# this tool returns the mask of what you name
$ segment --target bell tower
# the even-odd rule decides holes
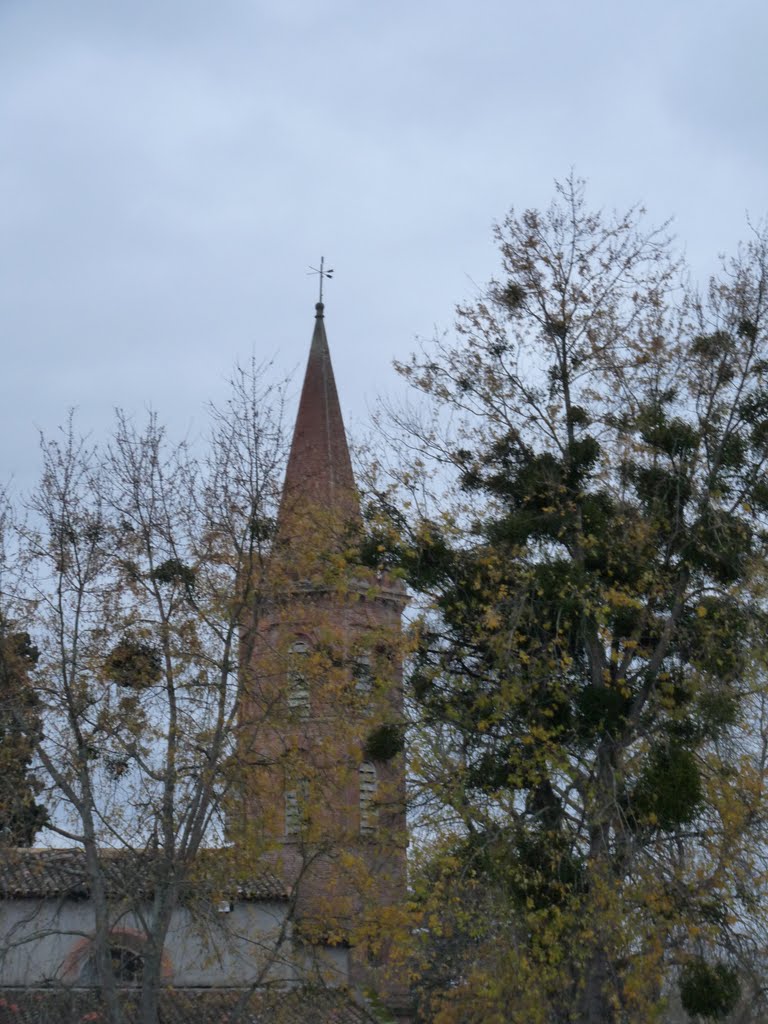
[[[385,973],[387,958],[386,920],[404,904],[406,877],[405,770],[402,748],[401,619],[406,597],[401,583],[361,567],[355,557],[362,534],[362,518],[325,330],[323,302],[317,302],[312,340],[286,472],[265,595],[249,627],[238,750],[244,778],[246,826],[294,891],[297,933],[311,946],[349,950],[351,985],[389,985],[375,975]]]

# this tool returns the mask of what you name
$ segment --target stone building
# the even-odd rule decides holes
[[[323,304],[319,303],[285,480],[266,595],[242,630],[240,668],[245,696],[240,712],[238,747],[240,789],[229,810],[230,844],[257,843],[264,852],[256,877],[222,876],[209,885],[204,870],[180,895],[162,953],[161,1020],[284,1022],[355,1024],[372,1019],[408,1020],[406,991],[390,973],[385,921],[404,903],[406,876],[405,777],[400,738],[401,696],[398,639],[405,594],[399,584],[361,568],[349,557],[363,525],[325,331]],[[0,859],[2,942],[0,949],[0,1022],[98,1021],[93,1001],[93,902],[84,855],[80,850],[20,849],[5,852]],[[132,1020],[145,950],[142,916],[151,912],[151,873],[140,856],[104,851],[103,862],[111,909],[110,954],[127,1020]],[[377,992],[376,1015],[365,993]]]

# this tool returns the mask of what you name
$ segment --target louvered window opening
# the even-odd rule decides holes
[[[373,688],[373,673],[369,657],[363,656],[355,660],[353,668],[353,675],[356,692],[361,695],[367,695],[371,693]]]
[[[369,762],[364,762],[359,768],[360,831],[362,835],[371,835],[376,831],[378,820],[378,810],[375,803],[377,791],[377,774],[375,766]]]
[[[309,788],[307,780],[299,780],[295,787],[286,791],[285,796],[285,832],[287,836],[294,836],[299,834],[305,821],[309,794]]]
[[[290,710],[303,718],[308,717],[310,712],[310,697],[309,684],[305,672],[295,665],[288,670],[288,684],[287,703]],[[308,644],[300,641],[293,644],[289,652],[292,660],[297,661],[306,658],[309,652]]]

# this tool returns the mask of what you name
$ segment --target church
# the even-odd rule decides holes
[[[227,841],[223,849],[204,850],[181,885],[159,957],[161,982],[159,1020],[225,1024],[363,1024],[368,1021],[410,1021],[408,991],[393,968],[392,923],[405,904],[407,846],[399,634],[406,599],[403,584],[355,564],[351,556],[362,530],[362,518],[325,329],[323,301],[316,304],[314,328],[285,477],[268,573],[270,587],[241,627],[239,665],[241,678],[236,761],[237,783],[227,805]],[[106,1022],[116,1016],[131,1024],[143,1020],[141,993],[153,899],[152,885],[141,854],[105,849],[101,855],[109,929],[108,953],[117,988],[112,1014],[97,998],[96,908],[85,851],[76,847],[4,850],[0,856],[0,1023]],[[258,870],[243,874],[238,850],[259,850]]]

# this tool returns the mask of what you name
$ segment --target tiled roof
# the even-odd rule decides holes
[[[168,990],[161,995],[159,1019],[165,1024],[373,1024],[378,1020],[364,1007],[357,1004],[345,993],[338,990],[304,988],[253,993],[234,990]],[[101,1012],[93,992],[86,990],[26,990],[0,989],[0,1024],[103,1024],[108,1019]],[[137,994],[124,992],[120,995],[126,1024],[140,1024]]]
[[[84,851],[80,849],[34,849],[12,848],[0,850],[0,898],[30,898],[67,897],[75,899],[87,898],[91,894]],[[102,851],[100,859],[108,892],[111,897],[142,896],[152,893],[152,863],[149,855],[127,851]],[[217,891],[233,899],[253,901],[268,900],[282,900],[287,898],[286,886],[271,871],[264,869],[253,877],[240,879],[226,879],[224,884],[216,883]],[[205,883],[195,883],[195,891],[199,892]]]

